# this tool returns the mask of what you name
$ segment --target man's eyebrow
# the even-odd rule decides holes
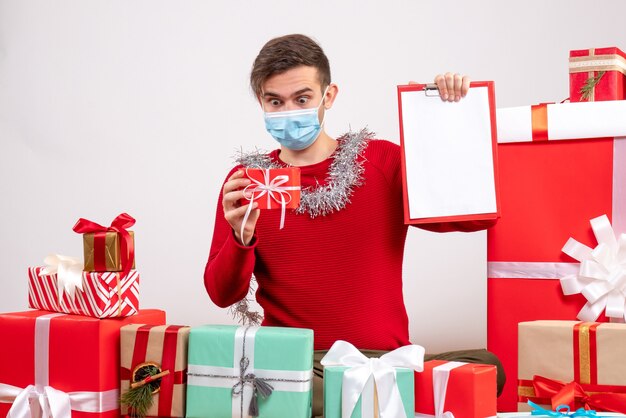
[[[304,93],[311,92],[314,90],[309,87],[305,87],[305,88],[299,90],[293,93],[291,96],[294,97],[298,96]],[[263,93],[263,97],[271,97],[282,98],[279,94],[269,91]]]
[[[305,88],[304,88],[295,92],[292,96],[298,96],[304,93],[310,92],[314,91],[311,88],[307,87]]]

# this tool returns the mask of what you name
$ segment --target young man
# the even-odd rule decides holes
[[[337,139],[331,138],[323,128],[324,121],[338,94],[338,86],[331,82],[329,63],[321,47],[308,37],[301,35],[289,35],[271,40],[261,49],[254,63],[250,79],[252,89],[265,115],[266,128],[282,147],[266,155],[256,153],[242,156],[240,164],[229,173],[219,200],[212,244],[204,276],[205,286],[210,297],[219,307],[227,307],[246,297],[253,273],[258,283],[256,298],[265,311],[263,325],[310,328],[315,331],[316,377],[314,383],[314,416],[321,415],[321,368],[317,362],[337,339],[346,340],[373,356],[409,344],[408,319],[402,296],[402,265],[407,226],[403,221],[400,146],[384,140],[373,140],[368,131],[350,132]],[[295,166],[301,169],[302,198],[299,209],[287,212],[284,229],[278,230],[280,211],[260,211],[255,204],[243,225],[248,205],[242,205],[243,189],[250,184],[241,167],[269,168]],[[469,78],[448,73],[435,78],[442,100],[459,101],[469,90]],[[440,358],[499,364],[498,360],[484,349],[467,352],[447,353]],[[461,222],[419,226],[432,231],[473,231],[489,227],[491,223]],[[499,367],[499,391],[505,381]]]

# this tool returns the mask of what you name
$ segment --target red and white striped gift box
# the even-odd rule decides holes
[[[31,267],[28,272],[29,276],[29,307],[37,309],[73,314],[83,315],[98,318],[126,317],[136,314],[139,308],[139,273],[135,270],[131,270],[127,276],[120,280],[120,272],[83,272],[82,281],[82,289],[76,288],[73,297],[66,290],[59,298],[59,288],[56,274],[44,275],[39,274],[44,267]]]

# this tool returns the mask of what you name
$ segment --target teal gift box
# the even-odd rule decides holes
[[[329,418],[376,418],[380,416],[398,418],[414,417],[414,372],[423,372],[424,347],[416,345],[407,345],[386,353],[379,358],[368,358],[349,342],[337,339],[320,362],[324,367],[324,417]]]
[[[342,418],[342,396],[343,376],[345,371],[351,367],[339,366],[328,366],[324,368],[324,418]],[[396,381],[402,400],[406,416],[409,417],[414,417],[414,370],[406,368],[396,368]],[[378,403],[374,390],[373,377],[370,377],[368,382],[353,411],[350,418],[358,418],[371,417],[378,418],[378,411],[374,408]],[[363,407],[371,409],[362,414]],[[367,400],[363,405],[363,396]]]
[[[244,327],[224,325],[207,325],[192,328],[189,337],[187,396],[187,418],[243,418],[249,416],[250,408],[258,407],[258,418],[307,418],[311,416],[313,350],[313,331],[308,329],[269,327]]]

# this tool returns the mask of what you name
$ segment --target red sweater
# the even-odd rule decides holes
[[[327,349],[338,339],[349,341],[358,348],[390,350],[409,343],[408,320],[402,293],[402,265],[407,226],[403,221],[403,204],[399,146],[385,140],[371,140],[364,153],[364,185],[355,188],[349,204],[343,209],[327,215],[312,218],[307,214],[295,214],[292,209],[287,211],[284,229],[279,230],[280,210],[266,210],[261,213],[256,226],[256,237],[251,246],[245,247],[236,241],[232,229],[224,219],[220,194],[212,244],[204,276],[205,286],[213,302],[225,308],[246,296],[253,272],[258,282],[257,300],[264,310],[264,325],[309,328],[314,330],[316,349]],[[302,187],[325,184],[331,158],[316,164],[300,167]],[[419,226],[432,231],[473,231],[490,226],[492,222],[464,222]],[[270,155],[277,163],[279,151],[275,150]]]

